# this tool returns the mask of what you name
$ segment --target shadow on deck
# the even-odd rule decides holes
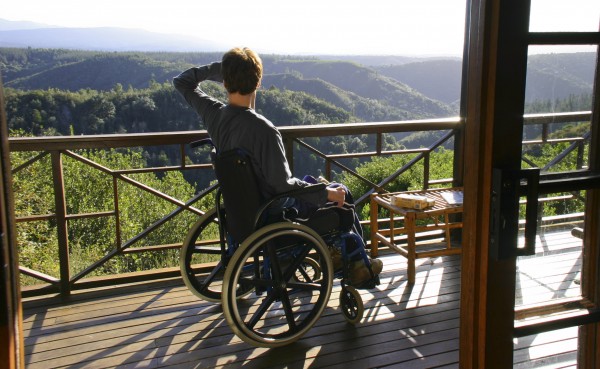
[[[158,283],[121,286],[90,292],[74,294],[68,303],[54,298],[24,300],[24,328],[27,368],[70,368],[131,367],[204,368],[227,367],[262,368],[317,368],[322,367],[345,368],[403,367],[407,368],[458,367],[460,278],[460,255],[417,260],[416,284],[411,288],[407,284],[405,259],[390,253],[381,256],[384,263],[380,286],[373,290],[361,290],[365,306],[365,317],[356,327],[346,323],[339,309],[339,281],[335,282],[328,308],[312,329],[299,341],[286,347],[275,349],[254,348],[238,339],[226,324],[219,304],[209,303],[200,300],[187,290],[179,278]],[[581,245],[565,231],[546,235],[540,250],[543,267],[532,258],[520,260],[520,290],[517,294],[517,302],[527,303],[526,298],[535,303],[553,296],[568,296],[578,292],[578,285],[574,283],[580,263]],[[519,339],[515,344],[515,368],[545,367],[576,367],[577,328]]]

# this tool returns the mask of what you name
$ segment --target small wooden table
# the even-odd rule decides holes
[[[451,239],[451,230],[462,228],[462,215],[450,216],[454,214],[462,214],[463,210],[462,202],[454,204],[448,202],[444,197],[462,197],[462,188],[433,189],[421,191],[414,191],[380,194],[374,193],[370,197],[371,255],[377,256],[379,243],[389,247],[408,259],[408,282],[413,285],[415,281],[415,259],[420,258],[457,254],[461,253],[461,248],[452,246]],[[392,196],[398,194],[408,194],[424,196],[435,201],[435,205],[425,209],[419,210],[394,206],[391,202]],[[438,244],[424,251],[417,252],[416,234],[421,233],[442,230],[445,241],[445,247]],[[389,228],[379,228],[380,219],[378,219],[379,207],[389,210]],[[405,240],[401,239],[402,234],[406,235]],[[399,228],[396,223],[403,224]]]

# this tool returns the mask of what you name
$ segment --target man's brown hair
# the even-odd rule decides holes
[[[263,68],[261,59],[255,52],[248,48],[236,48],[232,49],[223,55],[221,67],[222,71],[223,80],[225,87],[229,93],[233,93],[237,92],[243,95],[249,94],[255,91],[258,87],[262,77]]]

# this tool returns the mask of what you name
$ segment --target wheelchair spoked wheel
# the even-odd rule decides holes
[[[362,299],[359,292],[353,287],[348,285],[344,285],[341,290],[339,298],[340,306],[343,314],[346,321],[352,324],[356,324],[363,318],[364,312],[364,307]]]
[[[315,324],[327,305],[332,288],[333,278],[332,264],[328,254],[328,250],[321,237],[308,227],[295,223],[283,222],[269,225],[257,231],[242,243],[232,258],[224,278],[223,295],[223,311],[229,325],[237,336],[246,342],[255,346],[268,347],[276,347],[289,344],[299,339]],[[239,285],[254,288],[255,292],[242,299],[236,298],[235,290]],[[244,267],[252,264],[256,267],[253,277],[247,276]]]
[[[197,296],[204,300],[214,302],[220,302],[222,297],[222,287],[227,259],[234,250],[230,250],[230,245],[226,244],[226,248],[225,259],[223,259],[220,241],[219,226],[216,209],[211,209],[202,216],[190,230],[182,246],[180,257],[180,268],[183,279],[187,287]],[[239,296],[252,291],[239,290]]]
[[[294,280],[297,282],[305,282],[307,283],[321,279],[322,274],[321,267],[318,261],[311,257],[305,257],[302,263],[300,263],[293,276]]]

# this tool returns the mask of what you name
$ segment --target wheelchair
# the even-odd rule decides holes
[[[221,302],[224,315],[229,326],[240,339],[254,346],[271,348],[290,344],[301,338],[318,320],[328,303],[334,279],[340,279],[341,287],[338,303],[347,322],[354,324],[362,320],[364,308],[360,293],[349,282],[350,257],[361,257],[369,268],[371,280],[359,288],[373,288],[379,284],[379,277],[374,275],[363,247],[358,247],[351,253],[345,251],[349,241],[364,246],[364,240],[349,228],[340,230],[341,221],[347,223],[348,216],[354,216],[353,211],[336,207],[319,211],[307,221],[291,220],[285,210],[274,212],[275,204],[286,198],[292,198],[311,191],[322,191],[325,185],[317,184],[279,195],[265,202],[261,197],[260,189],[248,157],[241,149],[218,153],[213,149],[211,155],[213,166],[219,185],[215,197],[215,207],[204,214],[190,230],[182,246],[180,257],[181,274],[186,285],[195,295],[207,301]],[[192,147],[210,143],[210,139],[192,143]],[[339,255],[335,264],[332,255]]]

